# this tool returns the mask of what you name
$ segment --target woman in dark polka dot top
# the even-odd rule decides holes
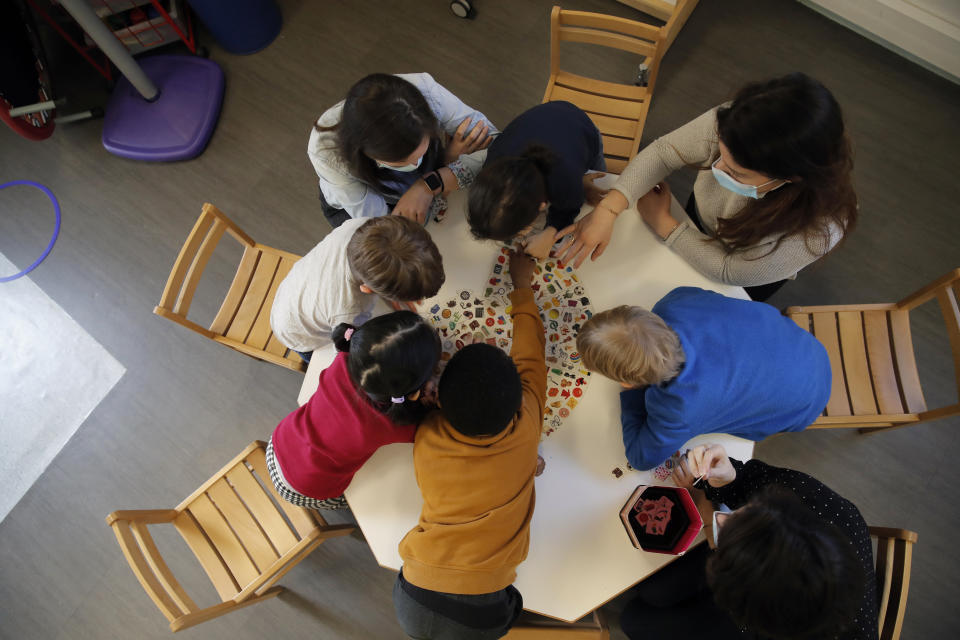
[[[878,640],[876,589],[872,548],[867,526],[856,507],[815,479],[797,471],[774,467],[754,459],[745,463],[729,459],[721,445],[694,447],[675,469],[674,478],[678,485],[691,489],[701,511],[710,548],[703,544],[639,585],[636,598],[627,605],[621,619],[621,627],[630,638],[655,637],[661,632],[684,637],[796,640],[807,639]],[[714,503],[732,511],[714,513]]]

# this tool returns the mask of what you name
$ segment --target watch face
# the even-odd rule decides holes
[[[424,180],[430,189],[435,191],[442,188],[443,184],[439,176],[435,173],[432,173],[425,176]]]

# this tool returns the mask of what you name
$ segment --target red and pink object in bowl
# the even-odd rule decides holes
[[[682,555],[690,546],[704,525],[692,497],[686,489],[676,487],[639,485],[630,497],[619,514],[634,547],[649,552]]]

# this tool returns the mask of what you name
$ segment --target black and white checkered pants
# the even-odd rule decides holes
[[[325,499],[312,498],[299,493],[286,485],[278,469],[275,455],[271,438],[266,449],[265,455],[268,472],[275,489],[281,498],[297,506],[318,510],[347,509],[349,506],[344,496]]]

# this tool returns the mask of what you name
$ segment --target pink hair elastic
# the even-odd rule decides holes
[[[348,342],[356,330],[352,328],[348,328],[344,333],[344,339]]]

